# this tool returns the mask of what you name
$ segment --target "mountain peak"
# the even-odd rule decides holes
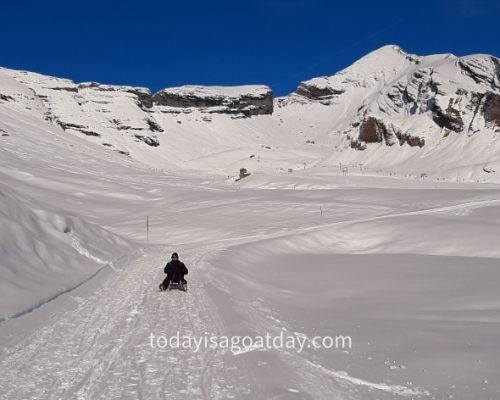
[[[371,54],[379,53],[383,54],[387,53],[394,52],[404,55],[407,55],[408,53],[402,49],[399,45],[391,44],[387,45],[385,45],[368,53],[368,55]]]
[[[417,64],[421,61],[422,57],[407,52],[397,45],[387,45],[374,50],[358,60],[350,67],[347,69],[351,69],[356,66],[363,66],[363,70],[374,70],[382,68],[392,68],[396,64],[403,62]]]
[[[369,53],[350,66],[329,77],[314,78],[310,80],[302,82],[299,86],[296,92],[300,95],[312,99],[327,100],[343,93],[350,88],[356,87],[371,88],[379,88],[386,82],[394,79],[409,68],[413,68],[421,62],[422,57],[415,55],[406,52],[396,45],[386,45]]]

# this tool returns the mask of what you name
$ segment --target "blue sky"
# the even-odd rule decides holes
[[[500,55],[500,0],[475,0],[395,1],[262,0],[160,1],[146,0],[30,1],[0,0],[0,25],[2,29],[0,44],[0,66],[34,71],[75,80],[150,87],[152,91],[184,84],[229,85],[262,83],[271,86],[276,95],[284,95],[294,90],[300,81],[316,76],[331,75],[373,50],[387,44],[397,44],[407,51],[421,55],[450,52],[459,55],[478,53]]]

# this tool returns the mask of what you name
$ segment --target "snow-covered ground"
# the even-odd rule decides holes
[[[2,311],[9,318],[1,323],[0,391],[5,398],[159,399],[164,398],[340,399],[431,398],[497,399],[500,367],[497,355],[500,299],[497,288],[499,279],[500,188],[490,185],[425,182],[419,180],[338,175],[337,169],[313,168],[291,173],[255,174],[235,184],[221,177],[155,171],[63,133],[37,132],[36,145],[20,129],[6,139],[2,148]],[[178,332],[182,335],[279,335],[281,331],[303,337],[351,335],[352,349],[265,350],[252,347],[234,353],[221,349],[161,349],[151,347],[150,335],[172,337]],[[175,249],[190,268],[189,292],[157,292],[164,263]],[[85,282],[29,313],[32,308],[81,282]],[[150,215],[149,244],[146,240],[145,215]],[[75,246],[70,237],[76,237],[82,247]],[[18,125],[30,122],[18,118]],[[18,275],[6,279],[13,270]]]
[[[497,353],[500,328],[500,248],[500,187],[495,183],[462,182],[478,180],[484,164],[470,164],[479,148],[466,148],[467,160],[448,171],[441,170],[439,151],[378,145],[368,153],[332,152],[330,138],[315,131],[327,132],[329,116],[323,104],[307,104],[308,119],[301,121],[296,103],[273,114],[241,119],[195,111],[183,114],[153,113],[156,123],[169,129],[159,134],[161,146],[153,147],[120,134],[120,128],[107,126],[103,114],[114,113],[133,128],[147,128],[145,116],[132,108],[131,88],[92,90],[93,84],[84,85],[81,99],[85,112],[73,105],[75,83],[20,73],[16,79],[0,73],[1,94],[8,99],[0,104],[0,397],[10,399],[387,399],[403,398],[492,400],[500,397],[500,361]],[[235,348],[161,348],[151,337],[174,337],[177,333],[194,337],[288,336],[302,341],[304,348],[261,348],[255,344]],[[164,265],[174,250],[189,267],[189,292],[158,292]],[[50,112],[62,114],[89,130],[100,130],[100,139],[62,130],[50,120]],[[315,337],[351,337],[351,348],[311,348]],[[51,94],[49,86],[58,87],[50,110],[21,79],[36,80],[38,94]],[[462,149],[474,142],[457,136],[450,149]],[[101,145],[108,138],[116,149],[131,150],[131,157]],[[236,183],[234,178],[241,166],[253,173]],[[362,164],[363,157],[376,159],[380,169]],[[425,176],[425,153],[434,176]],[[476,139],[480,149],[490,139]],[[491,159],[499,159],[492,149]]]

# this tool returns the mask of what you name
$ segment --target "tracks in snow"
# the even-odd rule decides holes
[[[164,293],[158,292],[157,287],[162,276],[164,252],[156,247],[145,254],[138,254],[128,266],[111,274],[89,298],[72,297],[76,304],[73,309],[69,310],[20,340],[12,348],[4,348],[0,362],[0,393],[7,398],[66,399],[164,399],[168,392],[169,399],[212,399],[233,397],[237,387],[232,383],[227,364],[220,359],[222,355],[212,349],[196,352],[186,349],[153,349],[150,344],[150,334],[168,336],[174,336],[178,330],[182,334],[201,335],[205,332],[220,334],[225,329],[198,280],[202,279],[199,272],[193,274],[189,284],[197,289],[187,293],[175,291]],[[194,270],[203,268],[203,249],[190,253],[186,261]]]
[[[164,399],[167,393],[170,399],[200,399],[241,398],[248,394],[230,358],[215,349],[205,349],[197,353],[187,349],[151,349],[150,334],[174,337],[178,331],[182,335],[201,336],[206,333],[220,336],[226,333],[224,322],[220,319],[218,311],[206,293],[203,280],[210,279],[210,274],[204,272],[205,260],[216,248],[216,244],[193,248],[185,251],[187,264],[191,267],[190,287],[195,289],[187,293],[177,292],[158,293],[157,286],[161,279],[165,253],[162,248],[150,248],[147,253],[136,253],[129,263],[97,282],[100,286],[88,298],[69,296],[75,303],[69,311],[49,316],[47,322],[25,337],[15,340],[12,347],[2,349],[0,364],[0,392],[6,398],[73,399]],[[421,214],[452,211],[495,204],[499,200],[487,200],[348,221],[342,221],[322,226],[260,236],[260,239],[306,233],[334,225]],[[257,237],[241,237],[216,243],[227,245],[255,241]]]

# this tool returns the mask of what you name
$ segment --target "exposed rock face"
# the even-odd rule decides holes
[[[356,139],[350,139],[350,147],[353,149],[361,151],[366,150],[366,143],[364,143]]]
[[[153,132],[164,132],[163,128],[156,122],[150,118],[146,120],[150,130]]]
[[[0,101],[12,101],[14,100],[11,96],[2,94],[1,92],[0,95]]]
[[[396,127],[390,124],[386,126],[383,121],[373,117],[369,117],[364,121],[362,122],[359,128],[359,135],[357,140],[351,140],[350,147],[360,150],[365,150],[367,146],[362,143],[380,143],[384,142],[387,146],[391,146],[397,143],[401,145],[406,144],[412,147],[417,146],[422,148],[425,144],[425,140],[422,138],[403,133]]]
[[[341,95],[345,90],[341,89],[337,89],[328,85],[326,82],[326,78],[317,78],[313,81],[302,82],[299,86],[296,91],[297,94],[313,100],[326,100],[330,99],[335,96]],[[322,79],[325,82],[321,82]]]
[[[240,113],[247,116],[268,114],[272,114],[273,110],[273,97],[271,89],[265,86],[216,87],[192,86],[181,86],[183,87],[166,89],[159,92],[154,95],[153,100],[155,105],[177,108],[197,108],[210,113],[220,113],[235,114]]]
[[[82,133],[87,136],[92,136],[98,137],[102,136],[98,133],[89,129],[87,126],[59,121],[58,120],[59,125],[65,130],[74,130]]]
[[[388,135],[387,131],[383,123],[375,118],[369,116],[360,126],[358,140],[367,143],[381,143]]]
[[[155,147],[157,147],[161,144],[156,136],[149,135],[151,136],[146,136],[138,134],[133,135],[140,141],[141,141],[145,143],[150,146]]]
[[[459,110],[453,107],[454,101],[456,99],[450,99],[447,109],[443,111],[437,103],[435,99],[431,99],[429,102],[429,109],[433,112],[432,117],[434,122],[441,128],[446,128],[452,131],[457,132],[461,132],[464,128],[464,123],[461,117]]]
[[[425,144],[425,139],[420,137],[413,136],[406,134],[401,134],[399,138],[399,140],[401,145],[405,143],[412,147],[418,146],[419,147],[423,147]]]
[[[153,100],[152,95],[149,89],[145,90],[141,90],[131,91],[131,93],[133,93],[137,96],[138,100],[138,105],[144,110],[150,109],[153,105]]]
[[[491,92],[486,94],[485,98],[484,107],[484,116],[486,121],[491,122],[495,122],[496,126],[500,127],[500,95]]]
[[[61,91],[66,91],[76,93],[78,92],[78,88],[74,86],[71,86],[67,87],[53,87],[49,88],[52,90]]]

